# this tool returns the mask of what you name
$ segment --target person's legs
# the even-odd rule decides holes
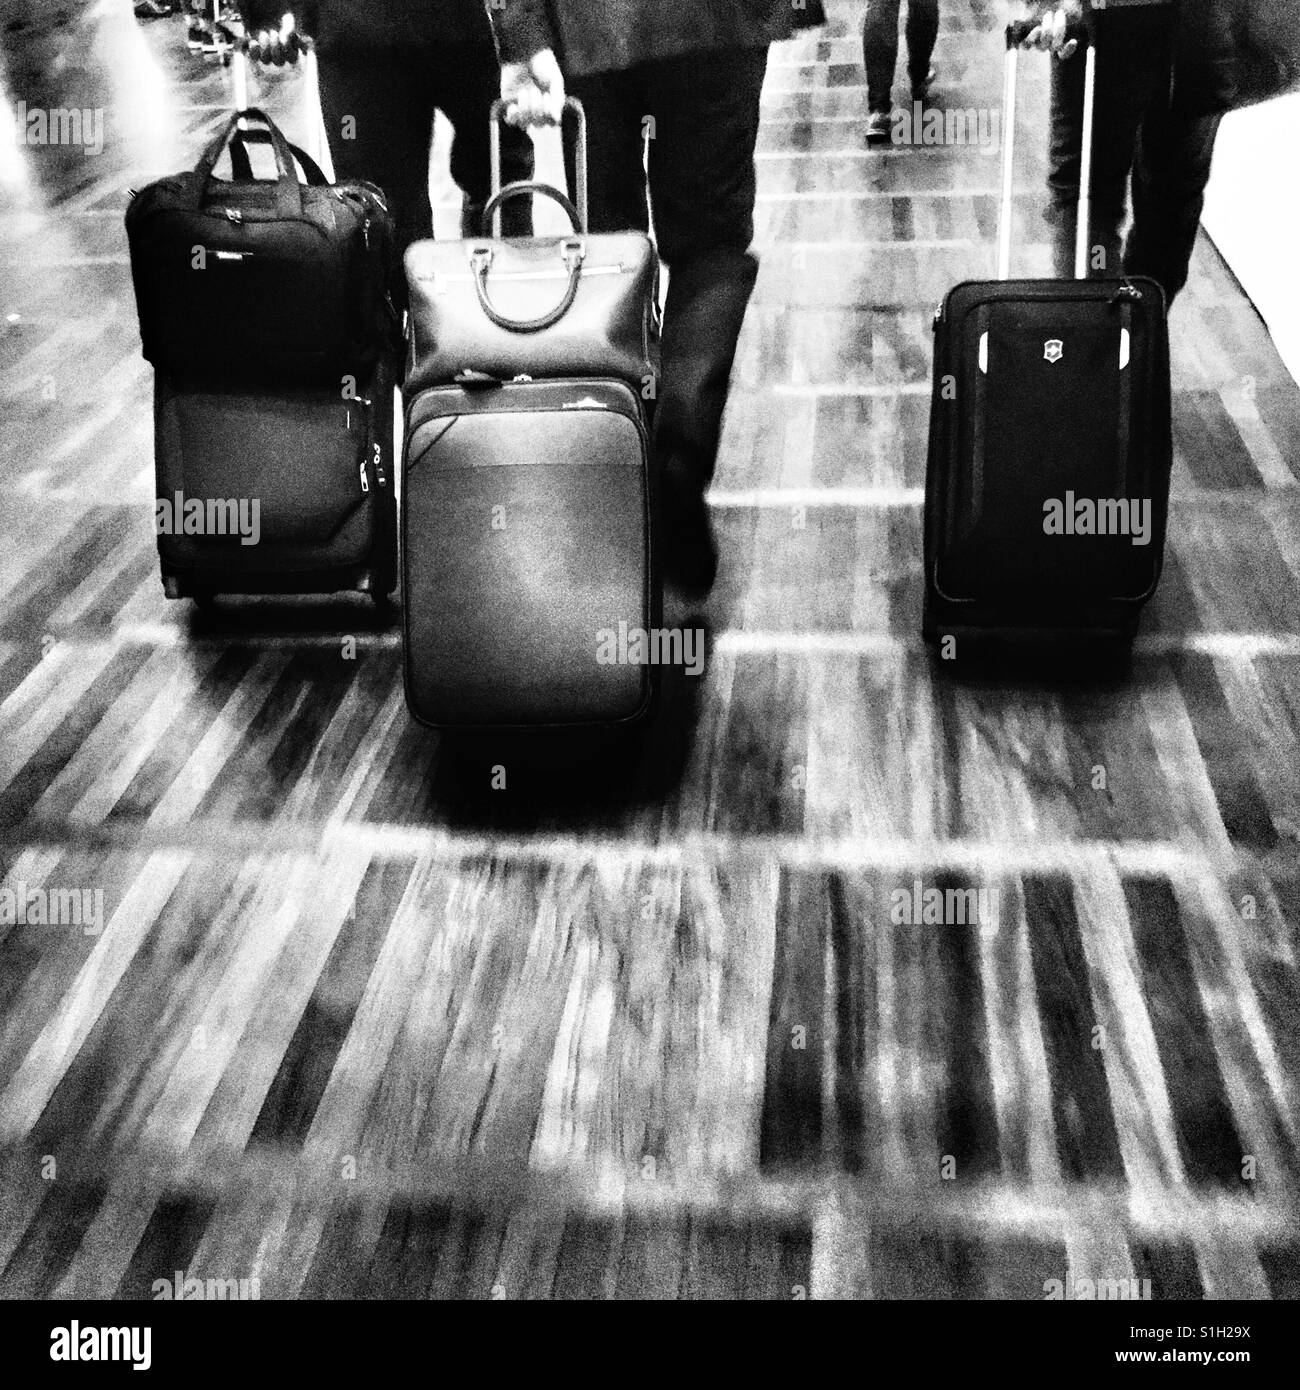
[[[1172,57],[1172,20],[1169,10],[1126,10],[1099,17],[1096,111],[1093,145],[1092,206],[1089,270],[1090,275],[1117,275],[1121,266],[1120,237],[1125,216],[1128,178],[1134,162],[1139,126],[1153,102],[1167,99]],[[1049,145],[1049,205],[1044,214],[1053,227],[1055,274],[1062,278],[1073,278],[1077,211],[1080,181],[1085,73],[1083,50],[1066,60],[1052,59],[1051,122]]]
[[[462,229],[464,236],[480,236],[481,213],[490,195],[490,110],[500,91],[500,71],[490,32],[486,27],[482,43],[438,45],[424,49],[436,104],[446,115],[455,131],[449,163],[452,176],[466,198]],[[534,168],[533,144],[525,132],[503,124],[501,134],[502,184],[531,179]],[[503,210],[503,233],[509,236],[526,236],[532,233],[531,206],[527,200],[515,200]]]
[[[434,105],[426,71],[409,53],[399,50],[354,50],[319,54],[319,66],[322,108],[336,175],[340,180],[367,179],[379,185],[385,192],[395,225],[394,261],[389,279],[398,313],[406,307],[407,299],[402,257],[412,241],[432,235],[432,215],[428,190],[429,154]]]
[[[898,56],[900,0],[867,0],[863,28],[863,44],[864,66],[867,79],[869,112],[889,113],[892,109],[892,92]]]
[[[645,132],[644,119],[649,112],[639,73],[617,72],[572,77],[567,84],[567,91],[581,101],[587,118],[589,229],[594,233],[649,229],[649,221],[643,155]],[[576,123],[567,116],[564,125],[564,144],[569,191],[576,200]]]
[[[661,254],[670,271],[663,335],[661,378],[654,430],[654,444],[666,531],[664,553],[668,574],[687,589],[708,589],[717,563],[703,497],[713,474],[732,367],[745,315],[757,275],[757,262],[748,249],[753,238],[756,183],[754,156],[767,51],[760,48],[690,55],[645,67],[651,107],[658,126],[650,154],[650,187]]]
[[[908,0],[907,33],[909,77],[914,93],[925,90],[940,23],[939,0]]]
[[[1185,117],[1163,105],[1153,106],[1141,128],[1132,184],[1133,220],[1124,250],[1124,269],[1127,274],[1151,276],[1164,287],[1170,305],[1185,286],[1203,206],[1221,116]]]

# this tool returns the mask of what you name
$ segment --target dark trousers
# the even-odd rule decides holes
[[[322,105],[336,174],[340,179],[365,178],[385,190],[397,229],[393,283],[395,303],[404,308],[407,297],[400,259],[411,242],[432,236],[432,211],[429,198],[430,150],[435,110],[441,108],[455,129],[450,161],[452,177],[466,196],[466,221],[488,200],[490,184],[489,111],[499,92],[499,66],[489,34],[481,44],[412,45],[400,48],[351,48],[320,53],[319,64]],[[534,148],[525,133],[507,127],[502,134],[503,182],[532,177]],[[507,209],[504,226],[508,234],[525,235],[532,229],[527,200],[518,200]]]
[[[659,252],[670,272],[654,424],[654,448],[665,505],[706,487],[714,470],[730,375],[744,318],[757,275],[757,262],[748,249],[753,238],[756,185],[754,154],[759,122],[759,101],[767,64],[766,47],[686,54],[618,72],[572,77],[567,86],[584,104],[588,122],[590,222],[592,232],[648,229],[645,139],[649,132],[648,183]],[[572,128],[565,122],[570,188],[574,187]]]
[[[1094,134],[1089,269],[1093,276],[1148,275],[1163,285],[1170,303],[1185,286],[1203,206],[1220,116],[1185,116],[1170,104],[1175,20],[1171,8],[1132,9],[1099,16],[1097,102]],[[1048,220],[1052,223],[1056,275],[1072,278],[1080,176],[1085,64],[1082,51],[1068,61],[1053,61]],[[1131,178],[1133,219],[1126,239],[1121,239]]]
[[[899,44],[899,19],[902,0],[867,0],[863,31],[863,49],[868,91],[868,106],[871,111],[889,113],[892,109],[892,92],[897,64]],[[913,88],[920,87],[928,74],[939,28],[939,0],[908,0],[906,28],[909,76]]]

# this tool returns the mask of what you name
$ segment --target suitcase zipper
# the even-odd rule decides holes
[[[542,271],[494,272],[492,276],[493,281],[533,281],[566,280],[570,277],[568,271]],[[452,273],[415,276],[419,282],[449,283],[472,283],[478,278],[473,275]],[[627,273],[624,265],[620,263],[615,265],[589,267],[583,266],[582,277],[617,275]]]
[[[383,463],[383,450],[381,444],[376,441],[371,444],[370,466],[373,466],[376,484],[381,489],[386,489],[388,484],[387,473]],[[370,485],[367,456],[363,454],[358,468],[363,496],[370,493]],[[357,397],[355,403],[369,412],[373,410],[373,403],[371,399]]]
[[[373,445],[373,463],[378,486],[384,488],[387,484],[386,476],[382,466],[382,448],[376,441]],[[363,452],[359,465],[359,473],[362,493],[367,496],[371,490],[369,476],[367,454]],[[355,404],[366,411],[365,422],[369,424],[370,414],[373,410],[373,402],[371,398],[356,397]],[[351,419],[349,411],[347,427],[351,428]]]

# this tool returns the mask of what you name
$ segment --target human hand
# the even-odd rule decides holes
[[[1062,60],[1072,57],[1078,47],[1077,39],[1067,37],[1067,26],[1072,22],[1076,22],[1082,18],[1083,10],[1080,0],[1063,0],[1062,4],[1050,0],[1031,0],[1031,18],[1037,20],[1036,25],[1021,44],[1021,48],[1052,52]]]
[[[249,43],[249,56],[253,61],[279,67],[289,64],[295,64],[301,49],[301,43],[296,30],[296,23],[292,12],[285,12],[278,30],[263,29],[251,35]]]
[[[558,125],[562,118],[566,96],[563,76],[552,49],[543,49],[525,63],[503,64],[501,75],[501,98],[506,103],[505,118],[507,123],[522,128],[539,125]]]

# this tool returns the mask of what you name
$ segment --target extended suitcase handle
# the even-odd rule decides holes
[[[580,100],[574,97],[566,97],[564,110],[573,114],[577,122],[578,136],[576,154],[576,205],[575,230],[585,234],[588,230],[588,168],[587,127],[585,110]],[[495,221],[491,229],[493,235],[500,238],[501,232],[499,221],[500,204],[495,200],[502,190],[501,125],[508,105],[504,100],[499,99],[493,103],[490,113],[491,201],[487,208],[495,208]],[[485,209],[483,224],[488,227],[489,215]],[[539,185],[533,191],[542,191]]]
[[[321,106],[318,63],[315,41],[309,36],[296,31],[285,41],[293,62],[302,54],[302,88],[303,104],[302,121],[307,134],[306,145],[313,161],[324,172],[327,183],[334,180],[334,167],[325,133]],[[233,79],[235,106],[242,113],[249,104],[249,61],[260,61],[260,49],[253,40],[246,36],[235,47],[233,57]]]
[[[1002,127],[1003,154],[1001,199],[999,221],[997,278],[1004,281],[1010,278],[1010,271],[1014,194],[1014,168],[1019,47],[1039,24],[1033,19],[1009,23],[1006,33],[1007,48]],[[1097,52],[1094,9],[1089,5],[1082,20],[1071,21],[1067,28],[1067,37],[1075,39],[1084,46],[1086,66],[1079,197],[1076,230],[1075,278],[1087,279],[1091,215],[1091,185],[1096,96],[1096,74]]]

